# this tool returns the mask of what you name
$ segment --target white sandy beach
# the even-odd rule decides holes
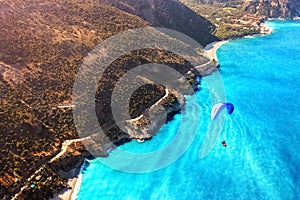
[[[217,49],[227,42],[231,40],[223,40],[225,41],[221,41],[213,42],[205,46],[204,50],[205,50],[211,60],[219,61],[218,60],[216,54]],[[271,27],[270,27],[266,25],[268,24],[265,23],[261,24],[261,32],[262,33],[258,34],[260,36],[264,35],[268,35],[272,33],[273,31]],[[256,36],[258,35],[250,35],[251,36],[246,36],[243,38],[250,38]]]
[[[216,54],[216,52],[218,49],[220,47],[225,43],[231,40],[222,40],[224,41],[220,41],[209,43],[211,44],[206,45],[204,49],[208,55],[210,59],[217,61],[218,61]],[[260,26],[260,34],[250,35],[242,37],[243,38],[249,38],[257,36],[261,36],[268,35],[273,33],[273,29],[266,24],[267,23],[262,23]]]
[[[227,42],[229,41],[227,40],[223,41],[221,41],[213,42],[205,46],[204,50],[205,50],[211,60],[219,61],[218,60],[216,55],[216,51],[219,50],[217,49]]]

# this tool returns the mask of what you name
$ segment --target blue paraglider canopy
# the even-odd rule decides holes
[[[220,114],[222,111],[222,110],[226,108],[227,109],[227,113],[230,114],[232,114],[234,110],[234,105],[231,103],[223,102],[225,103],[219,103],[214,105],[212,109],[211,115],[211,119],[213,120],[217,118]]]

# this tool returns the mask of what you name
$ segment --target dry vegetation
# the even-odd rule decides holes
[[[102,106],[105,105],[110,105],[111,99],[111,95],[117,81],[128,71],[136,66],[149,63],[165,64],[184,75],[189,71],[193,69],[193,66],[182,58],[173,53],[152,49],[143,49],[141,50],[134,51],[125,54],[111,64],[105,71],[104,76],[100,79],[99,86],[96,97],[96,110],[100,125],[104,130],[109,138],[113,141],[118,140],[116,139],[122,137],[127,134],[119,129],[115,123],[112,113],[111,106]],[[148,108],[165,95],[164,86],[153,83],[149,79],[150,83],[144,80],[144,85],[135,91],[131,97],[130,102],[129,113],[132,118],[138,117],[140,115]],[[126,93],[129,87],[123,86],[122,91]],[[140,80],[136,79],[137,80],[131,80],[132,84]],[[126,120],[124,112],[119,114],[125,118]],[[148,73],[150,73],[155,69],[149,69]],[[122,96],[119,97],[120,101],[122,101]],[[207,61],[204,58],[203,62]]]
[[[60,0],[52,1],[0,1],[0,8],[1,12],[0,19],[1,28],[0,37],[0,69],[6,73],[1,73],[0,90],[1,99],[0,120],[0,140],[2,148],[0,152],[0,182],[1,186],[0,197],[13,194],[32,173],[59,151],[63,140],[77,137],[73,123],[71,109],[57,109],[56,107],[63,103],[71,103],[71,91],[75,76],[84,56],[98,43],[106,38],[123,30],[148,25],[144,21],[136,17],[128,15],[110,7],[93,2],[81,1],[64,1]],[[22,79],[15,80],[6,74],[21,74]]]
[[[19,191],[26,181],[37,169],[41,169],[40,173],[35,175],[43,178],[33,178],[34,188],[26,187],[24,195],[31,199],[42,199],[48,197],[51,192],[59,190],[66,185],[66,180],[57,175],[54,165],[48,166],[48,161],[58,153],[64,140],[78,137],[74,125],[72,115],[72,108],[59,109],[59,105],[71,105],[71,92],[75,77],[84,57],[98,44],[105,39],[122,31],[138,27],[148,26],[149,24],[140,18],[123,12],[107,5],[100,4],[93,0],[89,1],[79,0],[72,1],[56,0],[51,1],[37,0],[18,0],[14,1],[2,0],[0,4],[0,76],[0,144],[2,148],[0,152],[0,198],[10,199],[13,194]],[[167,64],[182,73],[186,73],[192,66],[182,58],[168,52],[157,50],[145,49],[128,53],[114,62],[108,70],[103,80],[105,87],[100,87],[99,94],[105,101],[109,99],[111,90],[118,78],[129,69],[137,65],[152,62]],[[131,108],[130,113],[132,117],[137,116],[157,100],[164,95],[163,86],[152,84],[146,84],[134,93],[134,97],[131,101]],[[122,133],[112,124],[107,134],[113,139],[117,139]],[[106,125],[112,123],[112,119],[108,116],[104,118],[99,117],[100,125]],[[105,106],[100,106],[98,111],[110,113]],[[169,106],[177,100],[172,98],[168,104]]]
[[[179,1],[169,0],[99,0],[108,5],[114,6],[114,7],[142,18],[154,27],[162,27],[170,29],[175,30],[188,36],[195,40],[203,46],[218,39],[212,34],[216,27],[208,20],[202,16],[198,14],[188,7]]]

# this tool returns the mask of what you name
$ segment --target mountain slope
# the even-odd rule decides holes
[[[198,0],[200,1],[194,0],[196,1],[190,1],[196,3],[198,2],[213,5],[228,7],[240,7],[242,10],[247,11],[251,13],[265,16],[271,18],[280,18],[278,17],[287,18],[291,18],[295,17],[300,16],[300,1],[298,0]]]
[[[71,109],[57,109],[57,106],[70,104],[72,86],[77,72],[83,59],[94,46],[106,38],[123,30],[139,27],[148,26],[146,22],[140,18],[123,12],[115,8],[100,4],[95,1],[71,1],[55,0],[51,1],[31,0],[8,1],[4,0],[0,2],[0,88],[0,143],[1,147],[0,154],[0,198],[7,197],[16,192],[30,175],[59,151],[63,140],[77,137],[73,122]],[[52,188],[59,189],[62,185],[60,180],[49,175],[53,179],[46,184],[50,187],[53,182],[58,185]]]
[[[111,5],[124,11],[138,16],[142,18],[150,24],[155,27],[160,27],[172,29],[185,34],[191,37],[204,46],[209,43],[218,39],[212,34],[215,30],[214,25],[206,19],[195,12],[179,1],[175,0],[108,0],[110,1],[103,0],[99,0],[106,4]]]
[[[281,17],[286,18],[291,18],[295,17],[300,16],[300,1],[296,0],[271,0],[267,1],[261,0],[243,0],[245,1],[243,5],[244,10],[249,12],[267,16],[268,17],[273,18],[277,18]]]
[[[80,152],[74,149],[63,158],[57,159],[59,163],[49,164],[49,160],[59,153],[62,146],[63,141],[78,137],[73,120],[71,100],[74,81],[83,60],[94,47],[109,37],[129,29],[150,26],[150,23],[139,17],[106,4],[102,4],[95,0],[54,0],[50,1],[42,0],[1,0],[0,5],[0,112],[0,143],[2,147],[0,151],[0,199],[9,199],[25,184],[26,188],[23,193],[22,199],[42,199],[50,196],[53,191],[60,190],[66,186],[65,176],[58,176],[58,171],[64,174],[73,167],[75,157],[82,161],[83,157]],[[109,91],[123,74],[128,70],[137,65],[154,62],[169,65],[184,75],[192,66],[182,58],[166,51],[144,49],[130,52],[114,62],[111,67],[113,73],[105,75],[102,83],[112,87],[102,89],[100,97],[109,97]],[[132,117],[136,117],[165,94],[164,88],[156,84],[147,84],[135,92],[130,112]],[[117,141],[124,136],[106,115],[98,117],[102,125],[111,129],[109,137]],[[204,32],[198,39],[205,44],[211,40],[211,24],[206,20],[202,25],[196,28],[199,34],[203,28]],[[174,15],[160,15],[160,23],[169,22]],[[202,22],[203,18],[192,12],[194,17]],[[107,111],[103,104],[99,107],[100,111]],[[27,181],[37,170],[38,172],[31,180]],[[174,103],[174,97],[165,100]],[[176,26],[178,22],[169,24]],[[184,8],[190,14],[190,9]],[[208,59],[203,57],[203,63]],[[80,151],[85,150],[79,146]]]

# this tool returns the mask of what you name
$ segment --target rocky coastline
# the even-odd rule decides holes
[[[159,115],[155,117],[153,122],[151,123],[153,127],[147,127],[142,130],[143,134],[136,134],[135,127],[147,120],[147,113],[148,113],[154,110],[158,107],[164,105],[170,99],[176,98],[177,100],[172,105],[166,108],[166,114],[169,116],[175,115],[177,113],[184,107],[185,103],[185,99],[183,95],[167,87],[165,95],[154,104],[144,113],[138,117],[127,121],[128,129],[128,137],[126,138],[128,141],[133,140],[144,141],[142,140],[151,139],[151,137],[157,133],[162,124],[160,123],[164,120],[163,116]],[[63,174],[68,174],[69,176],[67,189],[55,193],[53,199],[60,199],[67,200],[76,198],[76,193],[80,186],[81,178],[80,173],[80,169],[86,157],[93,158],[90,154],[85,151],[84,150],[83,155],[86,154],[86,156],[81,156],[80,159],[76,158],[73,161],[75,162],[74,167],[67,172],[64,171]],[[207,50],[206,54],[210,61],[199,67],[203,68],[201,74],[208,75],[214,72],[219,66],[218,62],[214,61],[215,57],[211,57]],[[188,79],[193,80],[192,86],[195,92],[198,88],[199,84],[196,80],[197,75],[190,71],[184,76]],[[57,164],[56,168],[61,170],[66,164],[65,161],[63,165],[60,161],[59,163],[63,166],[59,167]],[[111,147],[107,147],[107,151],[105,156],[109,156],[109,152],[111,151]],[[216,51],[219,46],[213,46],[212,51]]]
[[[82,141],[88,141],[90,138],[78,139],[65,141],[62,146],[61,152],[51,159],[48,164],[58,175],[68,180],[63,190],[52,190],[53,198],[51,199],[75,199],[80,186],[81,179],[80,172],[81,167],[86,158],[93,158],[93,157],[82,144]],[[167,107],[166,112],[168,116],[174,115],[184,107],[185,101],[184,96],[169,88],[166,88],[165,95],[148,109],[140,116],[127,121],[128,133],[128,137],[120,139],[128,141],[135,139],[141,141],[152,138],[163,124],[160,123],[164,120],[163,115],[158,115],[155,117],[151,127],[144,127],[143,134],[136,134],[136,127],[147,120],[147,113],[150,113],[158,107],[164,105],[168,100],[176,98],[177,100],[172,103],[172,105]],[[205,48],[206,54],[210,61],[201,66],[196,66],[197,70],[199,70],[202,76],[207,76],[214,72],[219,66],[216,55],[216,52],[219,47],[227,41],[219,41],[208,44]],[[196,80],[196,77],[200,75],[190,71],[185,76],[187,80],[192,80],[191,84],[194,90],[197,90],[199,84]],[[263,23],[260,25],[261,29],[260,35],[270,34],[273,31]],[[108,145],[106,151],[102,156],[108,156],[108,153],[111,149]],[[20,197],[26,197],[26,191],[25,193],[21,191]],[[30,185],[27,184],[23,187],[25,191]],[[16,197],[18,197],[17,193]]]
[[[54,197],[65,200],[76,199],[76,193],[80,186],[81,181],[80,170],[81,167],[87,157],[92,158],[90,154],[85,151],[82,153],[87,156],[82,156],[81,159],[77,159],[76,163],[73,166],[68,173],[70,178],[69,177],[68,183],[69,187],[62,191],[55,193]],[[143,113],[142,115],[133,119],[127,121],[128,129],[128,137],[124,139],[129,140],[136,140],[143,141],[151,138],[157,132],[161,125],[160,123],[163,119],[163,117],[159,115],[153,119],[156,120],[151,124],[156,127],[147,127],[147,131],[146,129],[140,131],[146,134],[136,134],[135,127],[147,120],[147,114]],[[205,76],[209,75],[215,71],[219,66],[216,54],[217,49],[229,40],[223,40],[210,43],[204,49],[210,61],[202,66],[198,66],[198,70],[200,67],[201,75]],[[165,95],[149,108],[146,112],[150,112],[163,104],[166,99],[173,98],[174,96],[179,100],[166,110],[168,116],[174,115],[184,107],[185,101],[184,96],[170,89],[166,88],[166,92]],[[241,37],[239,38],[248,37],[252,37],[258,35],[264,35],[271,34],[273,30],[264,23],[260,23],[260,33]],[[197,90],[199,83],[196,82],[196,75],[190,71],[185,75],[187,79],[192,78],[194,81],[192,85],[194,90]],[[108,148],[106,152],[108,152],[112,149]],[[152,130],[149,133],[149,129]]]

